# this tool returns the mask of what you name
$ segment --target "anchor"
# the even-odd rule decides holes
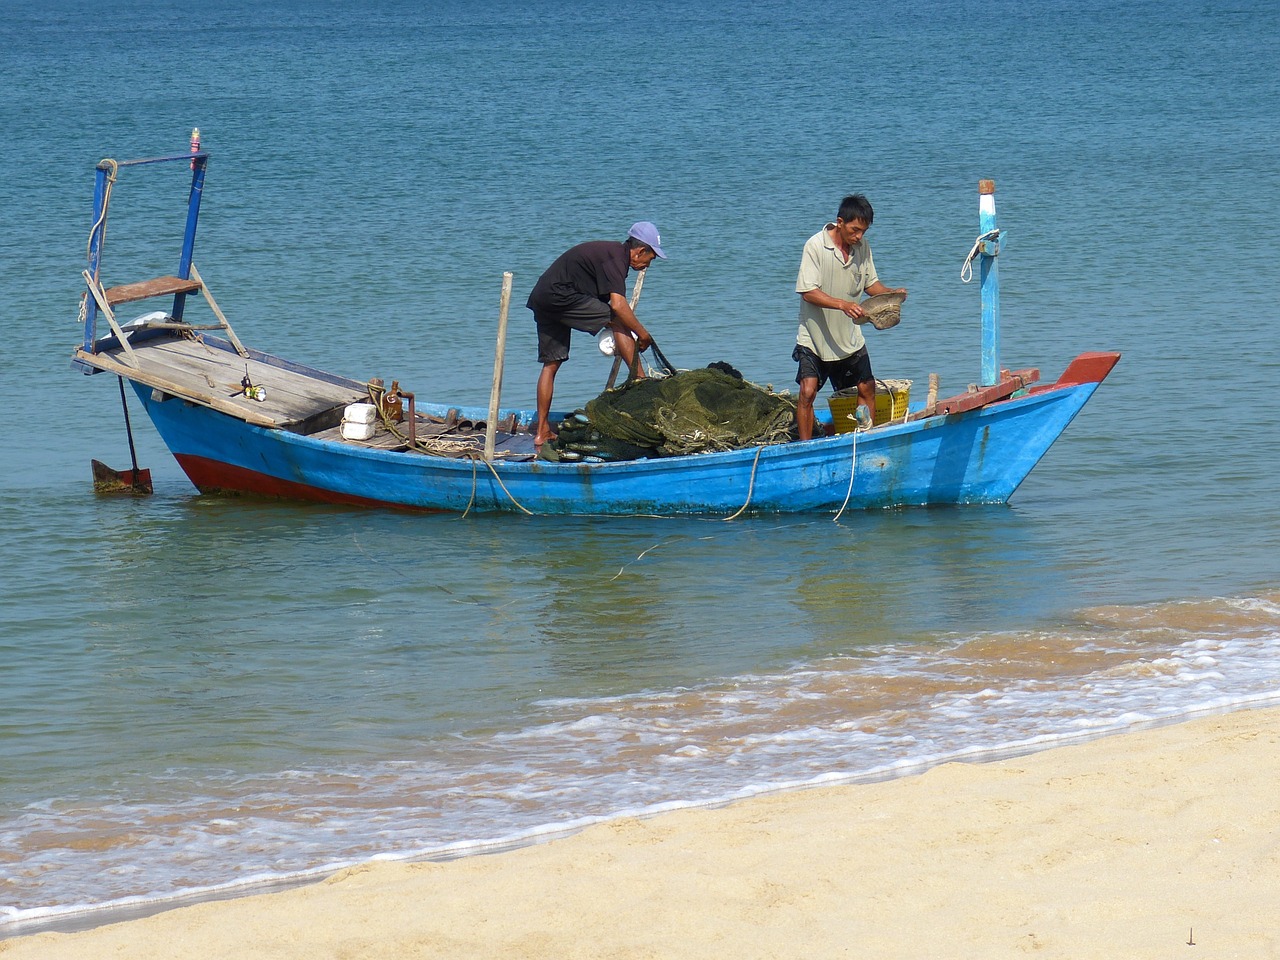
[[[131,459],[132,470],[116,471],[96,459],[91,461],[93,476],[95,494],[118,494],[123,493],[138,496],[151,495],[153,491],[150,469],[139,469],[122,377],[118,377],[121,398]]]

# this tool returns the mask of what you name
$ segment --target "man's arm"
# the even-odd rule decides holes
[[[873,296],[891,293],[899,293],[906,297],[907,293],[907,288],[890,288],[878,280],[866,288],[865,292],[869,295]]]
[[[616,318],[620,320],[636,337],[638,348],[643,351],[652,344],[652,339],[631,308],[625,296],[617,293],[611,293],[609,302],[610,308]]]
[[[802,299],[821,308],[839,310],[852,319],[860,318],[864,313],[860,306],[854,301],[836,298],[819,289],[813,289],[800,293]]]

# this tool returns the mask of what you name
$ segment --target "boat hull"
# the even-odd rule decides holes
[[[1113,354],[1082,355],[1058,383],[975,409],[881,427],[875,430],[722,453],[610,463],[487,462],[380,450],[260,426],[136,383],[135,390],[161,436],[193,484],[204,493],[227,492],[343,504],[429,511],[522,511],[539,515],[633,515],[732,514],[740,511],[794,513],[937,504],[1003,503],[1010,497],[1092,395],[1115,361]]]

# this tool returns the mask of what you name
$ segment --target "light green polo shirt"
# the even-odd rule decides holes
[[[844,260],[828,232],[834,225],[829,223],[805,243],[795,288],[798,295],[817,288],[838,299],[857,301],[868,286],[875,284],[878,279],[869,244],[865,238],[851,249],[849,260]],[[849,357],[866,344],[860,327],[840,310],[821,308],[801,298],[797,343],[812,350],[823,360],[839,360]]]

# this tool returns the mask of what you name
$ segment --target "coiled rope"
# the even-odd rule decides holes
[[[961,275],[962,282],[969,283],[972,279],[972,262],[979,254],[981,245],[986,241],[998,239],[1001,233],[1000,229],[996,228],[981,235],[976,238],[973,245],[962,266]]]

